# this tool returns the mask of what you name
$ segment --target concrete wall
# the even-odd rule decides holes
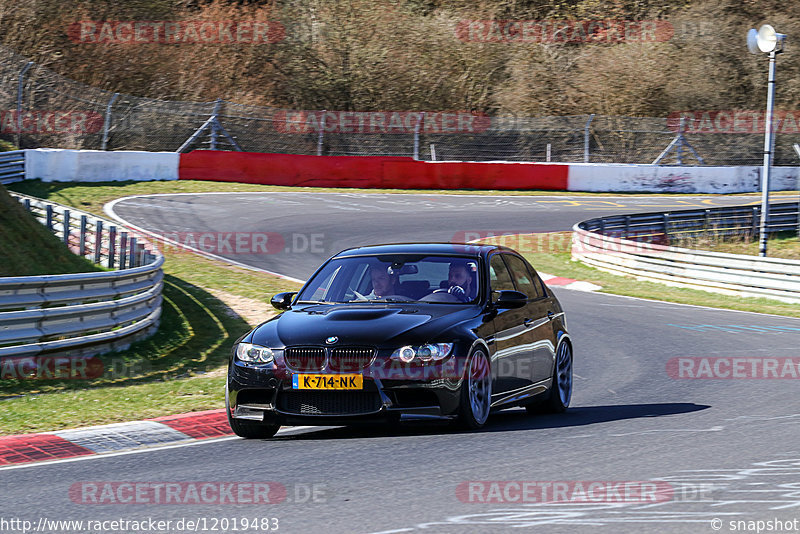
[[[101,151],[54,149],[27,149],[25,153],[25,179],[40,179],[47,182],[56,181],[78,181],[82,182],[123,181],[177,180],[180,154],[169,152],[119,151]]]
[[[568,191],[592,191],[597,192],[610,191],[633,192],[641,191],[656,192],[695,193],[739,193],[761,191],[761,167],[748,166],[732,167],[685,167],[619,164],[569,164]],[[800,167],[773,167],[770,181],[770,190],[799,190],[798,178]]]

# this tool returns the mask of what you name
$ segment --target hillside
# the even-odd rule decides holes
[[[98,270],[93,264],[71,253],[62,242],[25,210],[23,206],[10,196],[5,188],[0,185],[0,276],[18,276],[86,272]]]
[[[296,109],[360,110],[466,110],[498,115],[548,116],[589,114],[663,117],[681,110],[762,109],[766,98],[766,59],[748,54],[745,42],[746,30],[768,22],[790,37],[787,52],[779,58],[777,108],[791,110],[800,105],[800,65],[794,43],[800,40],[800,14],[792,2],[681,0],[576,0],[563,3],[550,0],[268,0],[150,0],[133,2],[37,0],[0,0],[0,42],[39,64],[78,81],[102,89],[151,98],[209,101],[219,98],[244,104],[260,104]],[[143,42],[131,43],[134,22],[179,21],[171,40],[161,33],[161,41],[143,31]],[[206,39],[201,24],[210,22],[213,33]],[[241,32],[223,21],[242,21]],[[565,21],[566,29],[559,34],[557,23]]]

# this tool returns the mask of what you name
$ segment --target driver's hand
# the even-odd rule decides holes
[[[450,287],[447,292],[462,301],[466,301],[466,295],[464,289],[459,286],[455,285]]]

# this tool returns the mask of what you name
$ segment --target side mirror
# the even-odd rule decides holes
[[[498,292],[498,296],[494,301],[494,306],[498,309],[511,309],[520,308],[524,306],[528,303],[528,299],[527,295],[521,292],[512,290],[502,290]]]
[[[275,308],[279,310],[285,310],[289,308],[294,297],[297,293],[295,292],[284,292],[274,295],[271,299],[271,305]]]

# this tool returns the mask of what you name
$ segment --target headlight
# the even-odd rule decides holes
[[[240,360],[245,362],[264,363],[271,363],[274,359],[273,351],[269,348],[264,347],[247,343],[238,343],[236,350],[236,357]]]
[[[397,350],[391,355],[391,359],[399,360],[405,363],[409,363],[416,359],[423,362],[438,361],[443,359],[451,353],[453,347],[453,343],[436,343],[434,344],[427,344],[417,347],[405,346]]]

